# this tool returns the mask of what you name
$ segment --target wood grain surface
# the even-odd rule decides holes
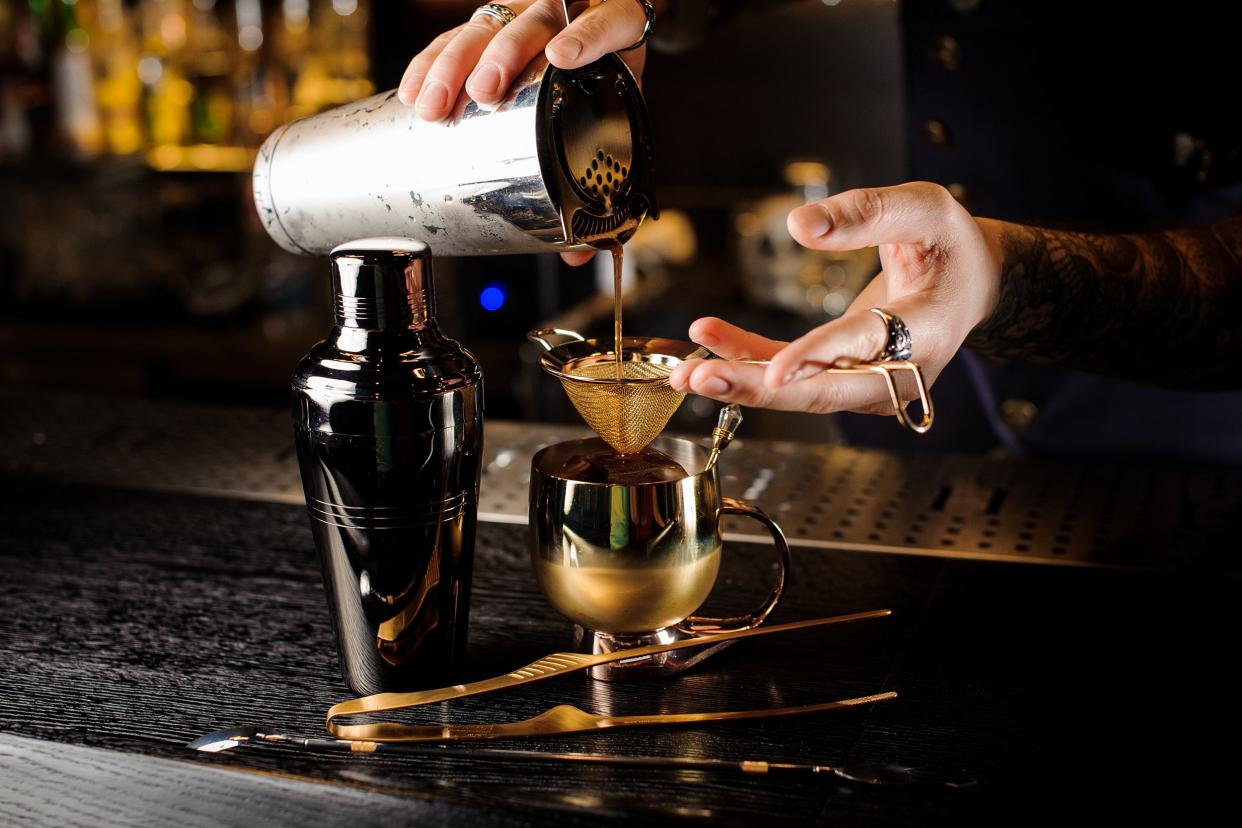
[[[522,825],[522,819],[462,804],[452,806],[374,792],[361,785],[325,786],[318,781],[280,773],[245,773],[128,753],[47,742],[0,733],[0,778],[22,781],[0,790],[0,825],[46,824],[87,828],[122,828],[135,825],[248,826],[347,824],[360,827],[414,823],[425,826],[460,824],[496,826]]]
[[[119,809],[122,824],[224,823],[295,824],[310,807],[316,823],[512,824],[710,821],[714,824],[926,825],[1065,812],[1151,810],[1173,789],[1181,816],[1208,803],[1214,789],[1212,765],[1179,766],[1170,756],[1195,755],[1237,719],[1222,702],[1237,691],[1231,663],[1238,631],[1238,579],[1207,570],[1158,573],[1091,571],[826,552],[796,554],[788,597],[775,622],[890,606],[893,618],[743,643],[676,679],[632,685],[601,684],[576,676],[421,711],[416,722],[522,719],[560,702],[601,713],[675,712],[806,703],[892,689],[901,697],[884,705],[790,720],[572,736],[490,746],[794,761],[895,763],[930,769],[970,769],[981,783],[969,790],[861,785],[823,777],[785,778],[446,759],[331,755],[276,749],[201,755],[185,750],[185,742],[218,728],[256,723],[303,735],[320,735],[326,706],[348,696],[338,674],[316,558],[303,509],[291,506],[0,479],[0,732],[0,822],[12,814],[17,824],[62,824]],[[570,626],[546,605],[530,573],[522,527],[483,525],[477,545],[469,659],[462,681],[503,672],[569,645]],[[710,607],[736,608],[754,603],[772,574],[768,551],[746,544],[729,551]],[[252,815],[211,808],[235,796],[259,809]],[[1151,784],[1155,758],[1162,758],[1159,786]]]

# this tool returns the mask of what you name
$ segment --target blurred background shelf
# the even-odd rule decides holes
[[[283,401],[292,366],[330,326],[326,262],[288,255],[265,237],[253,213],[248,174],[257,146],[279,124],[395,85],[417,47],[469,16],[474,0],[6,0],[0,3],[0,321],[4,383],[245,404]],[[657,140],[657,190],[665,216],[633,241],[626,317],[634,332],[684,338],[691,320],[713,314],[779,338],[791,338],[839,313],[878,266],[873,253],[833,258],[798,250],[783,228],[791,205],[855,183],[892,183],[901,170],[899,44],[896,10],[891,3],[849,0],[833,7],[812,0],[756,5],[714,29],[710,38],[648,57],[645,85]],[[571,322],[590,335],[609,331],[611,278],[591,266],[569,269],[555,255],[436,260],[437,287],[443,327],[474,351],[485,367],[489,415],[525,420],[576,421],[557,388],[541,381],[523,334],[538,324]],[[830,419],[756,412],[747,434],[832,440],[842,435]],[[673,425],[691,431],[710,429],[716,406],[692,397]],[[814,107],[790,108],[787,97],[768,94],[797,75]]]

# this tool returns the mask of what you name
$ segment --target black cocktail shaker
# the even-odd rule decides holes
[[[369,239],[342,245],[330,253],[336,322],[329,336],[304,358],[292,379],[292,410],[302,481],[347,685],[360,695],[441,684],[465,647],[483,434],[483,397],[481,369],[472,355],[441,332],[436,321],[429,249],[411,239]]]

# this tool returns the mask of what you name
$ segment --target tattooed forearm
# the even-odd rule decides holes
[[[1002,237],[1004,260],[997,306],[992,316],[972,333],[965,344],[981,352],[1004,358],[1060,365],[1178,387],[1210,389],[1242,388],[1242,223],[1242,217],[1209,225],[1143,235],[1093,235],[1008,225]]]

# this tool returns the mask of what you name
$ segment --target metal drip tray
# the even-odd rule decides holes
[[[909,455],[828,445],[738,439],[720,459],[724,492],[756,503],[779,519],[794,547],[1105,567],[1158,568],[1199,564],[1232,569],[1233,534],[1242,522],[1242,475],[1229,471],[1145,467],[1108,463],[1073,464],[934,454]],[[1,391],[0,471],[11,477],[32,477],[122,487],[299,503],[303,502],[288,414],[284,411],[45,394]],[[479,518],[485,521],[525,524],[530,457],[544,445],[589,435],[585,428],[493,421],[488,422]],[[726,522],[727,538],[767,543],[746,521]]]

